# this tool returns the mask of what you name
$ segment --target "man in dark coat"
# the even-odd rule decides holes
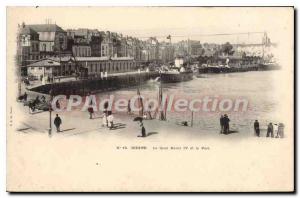
[[[89,119],[92,119],[92,116],[94,112],[93,107],[89,107],[88,110],[90,116]]]
[[[221,115],[220,120],[221,131],[220,132],[221,134],[224,133],[224,117],[225,116]]]
[[[140,121],[141,133],[141,137],[146,137],[146,130],[144,126],[142,121]]]
[[[269,136],[274,137],[273,128],[273,124],[271,123],[270,122],[267,129],[267,133],[266,137],[271,137]]]
[[[255,120],[254,125],[254,129],[256,136],[258,136],[259,138],[260,134],[259,124],[258,120]]]
[[[223,119],[224,127],[224,134],[228,134],[229,132],[229,124],[230,120],[227,115],[228,114],[225,114]]]
[[[27,99],[27,93],[25,92],[23,96],[23,99],[26,103]]]
[[[128,101],[127,111],[128,109],[127,113],[130,114],[131,114],[131,105],[130,107],[131,103],[130,98]]]
[[[59,117],[57,113],[56,116],[54,120],[54,125],[56,126],[57,132],[60,132],[60,126],[62,122],[60,117]]]

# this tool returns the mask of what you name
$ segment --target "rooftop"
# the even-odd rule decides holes
[[[116,61],[127,60],[134,60],[134,58],[132,57],[110,57],[112,58],[108,57],[76,57],[75,59],[78,61],[99,61],[112,60]]]
[[[45,59],[38,61],[28,65],[28,67],[39,67],[52,66],[52,67],[56,66],[60,66],[60,63],[56,61],[49,59]]]
[[[31,28],[27,26],[23,27],[21,27],[19,33],[22,34],[27,34],[31,35],[38,34],[36,31]]]
[[[65,32],[62,28],[55,24],[35,24],[31,25],[25,25],[36,31],[37,32]]]

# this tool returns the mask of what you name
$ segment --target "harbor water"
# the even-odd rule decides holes
[[[227,114],[230,119],[230,129],[236,132],[245,133],[245,135],[253,135],[253,124],[256,118],[260,123],[263,134],[269,122],[276,123],[280,122],[279,117],[276,112],[280,101],[274,83],[281,71],[258,71],[237,73],[217,74],[204,74],[190,81],[177,83],[162,84],[163,94],[170,96],[172,94],[174,98],[195,99],[203,99],[205,96],[213,99],[232,99],[233,101],[237,99],[244,99],[248,101],[247,108],[246,110],[232,111],[221,111],[219,110],[206,112],[202,110],[193,113],[189,110],[183,112],[167,111],[167,121],[175,124],[179,124],[183,121],[187,121],[191,126],[191,121],[193,116],[193,127],[212,132],[220,132],[220,123],[219,119],[221,114]],[[159,82],[151,80],[140,86],[140,94],[146,98],[144,99],[154,98],[158,98]],[[137,87],[130,87],[111,92],[99,93],[97,97],[106,97],[113,94],[115,98],[130,98],[137,95]]]

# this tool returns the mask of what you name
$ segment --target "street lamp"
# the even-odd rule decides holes
[[[50,97],[49,102],[49,129],[48,134],[50,138],[52,134],[52,104],[53,92],[51,88],[49,92]]]

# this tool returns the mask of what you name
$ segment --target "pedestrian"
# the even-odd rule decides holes
[[[283,123],[279,123],[278,128],[278,137],[283,138],[284,136],[284,124]]]
[[[108,121],[106,113],[103,113],[102,122],[102,126],[105,127],[105,126],[108,127]]]
[[[56,116],[54,120],[54,124],[56,127],[57,132],[60,132],[60,125],[62,124],[62,120],[61,119],[58,115],[57,113]]]
[[[94,112],[93,107],[89,107],[88,110],[90,116],[89,119],[92,119],[92,116]]]
[[[225,114],[223,119],[224,123],[224,134],[228,134],[229,132],[229,124],[230,120],[227,115],[228,114]]]
[[[146,120],[147,118],[147,114],[145,112],[143,115],[143,119]]]
[[[152,106],[150,104],[148,107],[148,116],[151,121],[152,119],[151,110]]]
[[[91,100],[89,104],[88,111],[90,116],[89,119],[92,119],[93,117],[94,111],[93,106],[94,104],[92,100]],[[90,94],[91,93],[87,94],[90,95]]]
[[[114,118],[110,110],[109,113],[107,114],[109,114],[107,118],[108,121],[108,125],[110,130],[113,129],[114,125],[113,124],[113,120]]]
[[[127,113],[130,114],[131,114],[131,105],[130,107],[131,103],[130,105],[131,102],[129,98],[128,102],[128,106],[127,109],[128,109]]]
[[[274,134],[276,134],[275,138],[278,138],[278,124],[274,124],[273,126],[273,130]]]
[[[271,123],[270,122],[267,129],[267,133],[266,137],[271,137],[269,136],[274,137],[273,128],[273,124]]]
[[[254,125],[254,130],[257,137],[261,136],[260,135],[260,131],[259,124],[258,120],[255,120]]]
[[[224,117],[225,116],[221,115],[220,120],[220,125],[221,129],[220,133],[223,134],[224,132]]]
[[[23,99],[25,103],[27,100],[27,93],[25,92],[23,96]]]
[[[141,133],[141,137],[146,137],[146,130],[143,124],[142,120],[140,120]]]

